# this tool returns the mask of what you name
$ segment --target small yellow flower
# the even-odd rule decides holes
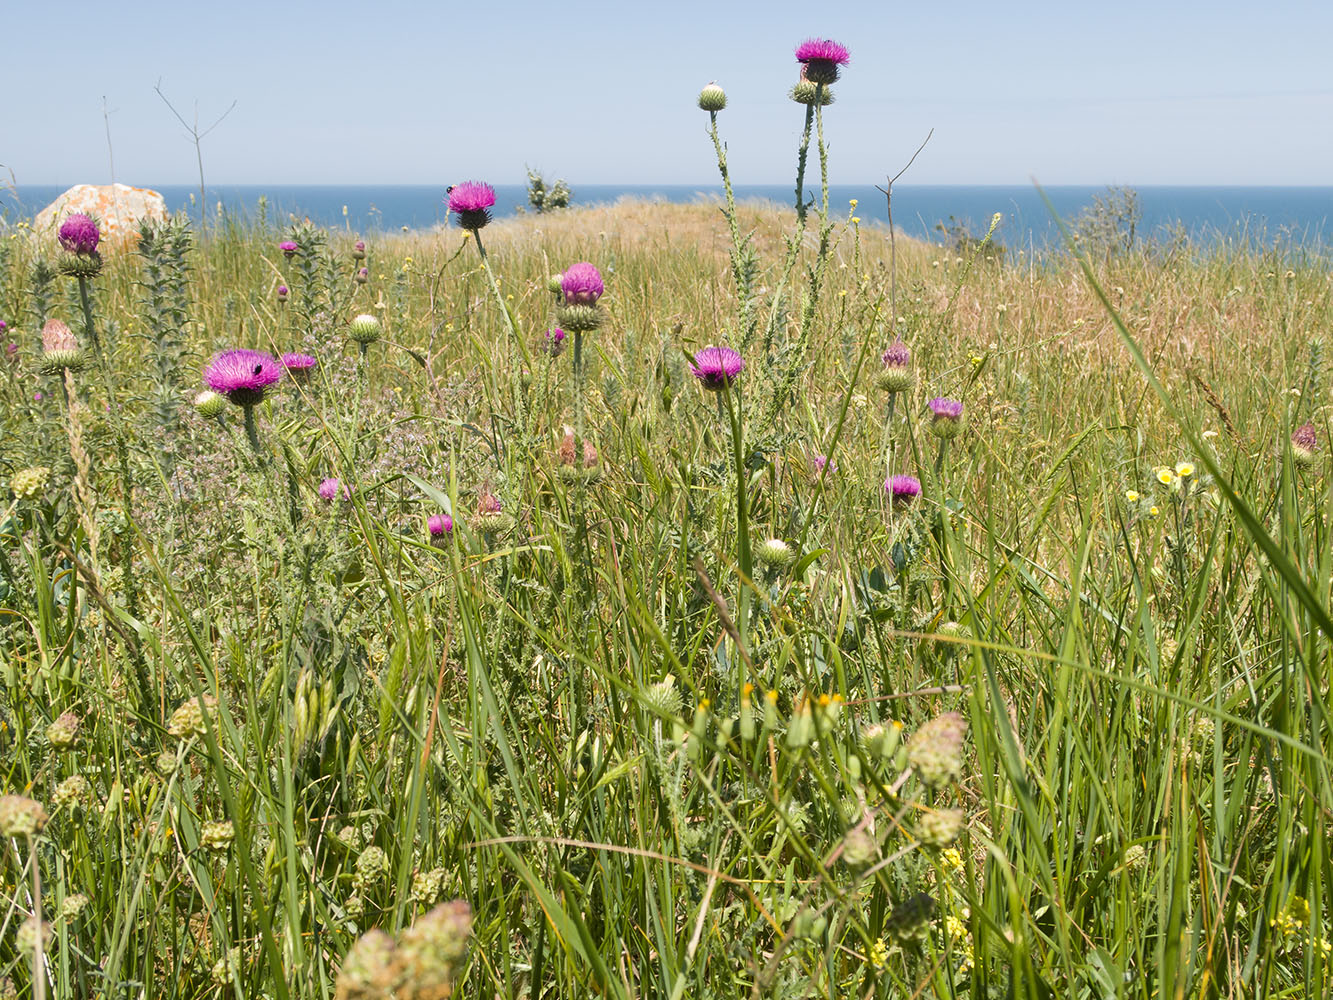
[[[1135,503],[1141,499],[1140,494],[1136,491],[1131,489],[1126,491],[1125,498],[1129,503]]]
[[[1195,469],[1194,465],[1186,461],[1178,463],[1175,467],[1175,473],[1182,478],[1187,478],[1194,475]]]
[[[855,209],[859,203],[858,199],[854,198],[849,200],[849,204],[852,209]]]
[[[859,216],[852,216],[850,221],[853,225],[857,225],[861,221]]]
[[[1160,512],[1159,508],[1155,505],[1149,509],[1150,515],[1154,517],[1159,516]]]
[[[969,357],[970,363],[974,366],[980,366],[984,360],[983,356],[974,354]]]
[[[1164,485],[1171,485],[1175,480],[1176,474],[1170,467],[1161,467],[1156,470],[1156,477],[1158,481]]]

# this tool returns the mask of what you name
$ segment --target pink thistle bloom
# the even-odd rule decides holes
[[[427,527],[432,540],[438,540],[451,533],[453,529],[453,519],[447,514],[437,514],[428,518]]]
[[[915,477],[908,475],[894,475],[885,482],[884,487],[890,497],[895,508],[900,509],[910,506],[922,492],[921,482]]]
[[[78,349],[76,337],[67,325],[58,319],[49,319],[43,328],[42,334],[43,352],[48,353],[59,351],[74,351]]]
[[[204,379],[209,388],[228,398],[233,403],[244,407],[253,406],[262,401],[265,390],[280,381],[285,371],[277,360],[267,353],[248,349],[235,349],[219,353],[204,371]]]
[[[280,360],[288,375],[295,381],[303,384],[317,365],[317,359],[312,355],[301,353],[284,353]]]
[[[492,221],[489,209],[495,205],[496,197],[494,189],[491,185],[478,181],[466,181],[448,188],[448,206],[450,211],[458,214],[458,223],[461,228],[475,232]]]
[[[932,433],[943,439],[951,438],[957,434],[960,428],[964,406],[962,402],[944,397],[937,397],[927,402],[933,416],[931,428]]]
[[[847,65],[850,58],[846,47],[832,40],[811,38],[804,41],[797,47],[795,54],[797,59],[802,65],[802,78],[816,84],[831,84],[837,81],[839,74],[839,67]]]
[[[338,497],[340,489],[344,499],[351,500],[350,488],[340,483],[339,479],[332,477],[323,479],[318,488],[319,497],[327,501],[332,501]]]
[[[552,357],[558,356],[563,351],[566,334],[563,329],[557,327],[547,331],[545,337],[545,345],[547,353]]]
[[[897,340],[882,353],[882,363],[887,367],[905,367],[911,364],[911,351],[901,340]]]
[[[834,40],[811,38],[802,42],[796,49],[795,54],[797,61],[801,62],[822,61],[832,62],[841,66],[848,65],[850,58],[849,49]]]
[[[834,463],[830,464],[829,459],[826,455],[818,454],[813,459],[814,470],[817,475],[824,473],[826,467],[829,474],[835,474],[838,470],[838,466]]]
[[[38,391],[39,392],[34,392],[33,397],[34,401],[42,401],[44,397],[42,392]]]
[[[595,305],[605,290],[603,280],[597,267],[587,262],[577,262],[566,270],[561,278],[561,288],[567,305]]]
[[[728,347],[708,346],[696,353],[692,367],[692,372],[700,381],[704,388],[713,391],[720,391],[733,383],[745,366],[743,358],[734,350]]]
[[[363,260],[365,257],[365,242],[362,240],[357,240],[353,246],[352,256],[354,260]]]
[[[72,253],[88,255],[96,252],[101,235],[97,224],[86,213],[73,213],[66,218],[58,229],[58,239],[62,248]]]
[[[299,248],[295,241],[287,240],[279,243],[279,249],[287,259],[291,259],[295,254]]]

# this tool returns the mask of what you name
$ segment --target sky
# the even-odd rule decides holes
[[[901,184],[1333,185],[1333,81],[1327,54],[1333,23],[1330,0],[1190,3],[1154,2],[825,3],[625,2],[250,2],[95,3],[1,0],[0,179],[21,185],[123,182],[145,186],[198,183],[195,145],[153,88],[204,129],[235,101],[235,108],[201,143],[208,184],[442,184],[473,177],[504,185],[524,182],[526,164],[578,184],[712,184],[718,175],[697,90],[716,79],[730,101],[719,119],[736,183],[783,184],[792,178],[803,110],[785,96],[797,74],[793,47],[807,36],[836,38],[853,53],[825,116],[832,183],[867,183],[897,172],[933,128],[933,138]]]

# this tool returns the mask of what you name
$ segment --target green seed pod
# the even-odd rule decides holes
[[[714,113],[723,110],[726,106],[727,101],[725,93],[722,88],[715,83],[711,83],[702,89],[698,97],[698,105],[702,110]]]
[[[371,314],[361,314],[354,318],[348,326],[348,335],[360,345],[367,346],[379,340],[381,336],[381,326],[379,320]]]

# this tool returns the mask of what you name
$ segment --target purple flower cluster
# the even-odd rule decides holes
[[[234,349],[218,354],[204,371],[204,379],[209,388],[225,397],[234,404],[246,407],[254,406],[262,401],[265,391],[283,378],[284,367],[268,353],[247,349]]]
[[[708,346],[696,353],[692,367],[692,373],[698,378],[705,389],[712,391],[720,391],[734,382],[746,365],[743,359],[734,349],[723,346]]]
[[[491,185],[478,181],[466,181],[448,188],[448,210],[457,214],[459,227],[474,233],[491,221],[490,209],[495,205],[496,197],[494,189]]]
[[[101,236],[99,228],[92,218],[84,213],[73,213],[64,220],[58,231],[58,240],[62,248],[69,252],[82,255],[93,255],[97,250]]]
[[[431,515],[427,520],[428,531],[433,541],[441,540],[444,536],[452,533],[453,527],[453,519],[447,514]]]

